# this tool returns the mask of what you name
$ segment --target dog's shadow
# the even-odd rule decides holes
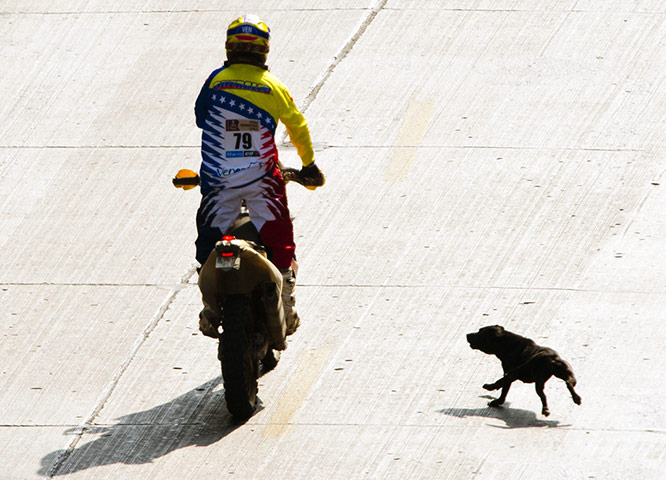
[[[446,408],[437,411],[441,413],[459,418],[474,417],[481,417],[491,419],[497,419],[503,421],[505,426],[490,424],[488,425],[495,428],[509,429],[524,428],[555,428],[567,426],[561,424],[556,420],[545,420],[538,418],[534,411],[518,409],[508,408],[509,402],[507,402],[501,407],[489,407],[475,409],[457,408]],[[480,397],[492,400],[495,398],[487,395]]]
[[[41,467],[37,474],[50,478],[74,473],[79,471],[110,464],[146,464],[175,450],[191,446],[205,446],[210,445],[225,437],[244,423],[234,420],[227,411],[223,396],[225,392],[215,389],[222,381],[221,377],[217,377],[168,402],[143,411],[128,414],[119,418],[118,423],[111,425],[89,425],[69,429],[63,434],[80,437],[69,449],[53,451],[42,458]]]

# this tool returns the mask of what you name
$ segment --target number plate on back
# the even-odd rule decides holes
[[[219,269],[224,270],[239,269],[240,265],[240,257],[236,256],[218,256],[216,259],[216,268]]]

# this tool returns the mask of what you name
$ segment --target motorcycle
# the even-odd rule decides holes
[[[242,419],[248,419],[256,409],[259,376],[275,368],[279,360],[280,351],[286,349],[286,329],[281,297],[283,276],[271,262],[256,229],[251,222],[248,209],[244,207],[228,232],[217,243],[199,273],[198,285],[201,292],[204,308],[200,314],[200,328],[205,335],[219,339],[218,359],[221,363],[226,405],[232,416]],[[194,171],[184,169],[172,179],[174,186],[188,190],[199,186],[199,177]],[[282,174],[285,182],[293,181],[311,189],[323,185],[323,178],[319,185],[314,185],[311,179],[304,177],[298,169],[282,168]]]

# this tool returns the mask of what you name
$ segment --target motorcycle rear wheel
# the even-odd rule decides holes
[[[226,404],[229,411],[233,416],[242,419],[248,419],[254,412],[256,407],[258,384],[259,362],[256,357],[255,345],[252,341],[254,329],[250,299],[245,295],[233,295],[228,297],[223,307],[222,333],[219,345],[220,350],[219,355],[221,362]]]

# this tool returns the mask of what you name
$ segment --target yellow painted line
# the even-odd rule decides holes
[[[330,353],[331,347],[310,350],[301,360],[294,376],[291,378],[286,390],[278,400],[278,408],[271,418],[269,425],[267,425],[262,433],[263,437],[275,438],[290,433],[292,426],[291,421],[293,416],[301,407],[312,387],[318,378]]]
[[[400,182],[406,179],[413,165],[416,151],[423,139],[436,107],[436,102],[432,100],[421,100],[411,97],[406,112],[390,153],[389,163],[385,173],[385,180],[388,182]]]

